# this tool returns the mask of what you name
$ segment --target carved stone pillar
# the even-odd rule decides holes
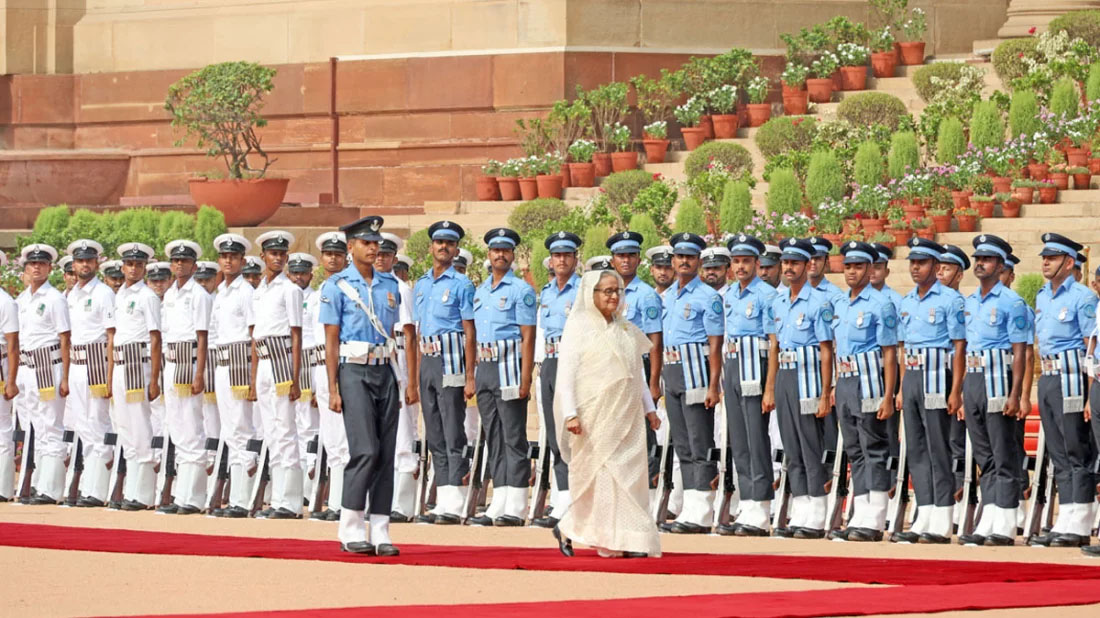
[[[998,37],[1007,38],[1028,36],[1030,28],[1036,27],[1041,31],[1046,28],[1050,21],[1060,15],[1072,11],[1091,9],[1100,9],[1100,0],[1011,0],[1007,10],[1008,19],[998,32]]]

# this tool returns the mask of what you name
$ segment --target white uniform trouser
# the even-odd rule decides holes
[[[347,436],[342,414],[338,414],[329,409],[330,397],[327,370],[325,364],[310,368],[317,409],[320,441],[326,451],[330,474],[328,497],[328,508],[334,510],[341,510],[344,470],[350,458]]]
[[[205,449],[205,436],[201,394],[197,395],[190,394],[190,384],[184,394],[180,393],[173,381],[176,370],[176,362],[167,362],[164,369],[165,383],[164,395],[165,417],[165,427],[174,447],[177,477],[173,487],[176,498],[174,503],[201,508],[205,506],[207,478],[206,469],[208,453]]]
[[[123,493],[124,499],[133,500],[145,505],[154,504],[156,477],[154,470],[155,457],[151,443],[154,432],[152,423],[151,406],[144,394],[141,400],[136,402],[127,402],[126,381],[126,365],[115,365],[113,374],[112,391],[116,430],[122,445],[127,467]],[[150,376],[150,367],[148,362],[144,362],[142,384],[148,384]]]
[[[299,514],[303,506],[302,481],[303,472],[300,463],[296,418],[296,405],[286,396],[278,396],[271,359],[259,359],[255,389],[257,397],[256,405],[259,409],[263,424],[263,432],[268,451],[272,482],[272,496],[271,503],[274,508],[285,508]]]
[[[105,435],[113,430],[109,409],[109,402],[106,398],[93,396],[90,391],[87,364],[70,364],[69,383],[70,392],[66,404],[72,410],[77,434],[81,440],[84,462],[84,469],[81,476],[80,487],[80,494],[105,501],[109,478],[109,471],[107,467],[113,456],[113,448],[104,443]]]
[[[12,402],[0,396],[0,497],[11,499],[15,494],[15,445],[13,441],[15,425],[15,416],[12,410]]]
[[[410,517],[415,514],[416,489],[417,485],[414,476],[419,466],[419,456],[414,449],[418,436],[419,404],[408,405],[404,403],[404,391],[398,394],[401,402],[398,419],[394,466],[394,490],[391,510]],[[403,352],[399,352],[397,371],[401,373],[401,384],[407,383],[407,370]],[[471,417],[468,413],[466,424],[468,433]],[[476,417],[474,417],[473,431],[476,431]]]
[[[303,491],[306,496],[311,493],[310,489],[315,479],[310,479],[309,474],[314,470],[318,453],[308,453],[308,446],[319,434],[319,417],[317,409],[313,407],[309,397],[304,394],[295,404],[296,412],[295,417],[298,435],[298,447],[301,467],[305,472],[303,483]]]
[[[63,422],[65,399],[55,392],[55,397],[50,401],[41,401],[34,368],[24,366],[20,368],[17,379],[18,387],[20,391],[16,403],[24,413],[34,429],[34,450],[36,469],[34,477],[34,487],[38,492],[56,500],[64,499],[65,458],[68,450],[63,440],[64,430]],[[61,363],[52,366],[55,385],[59,383],[61,372]]]
[[[221,437],[229,449],[229,464],[250,467],[256,464],[256,454],[247,450],[248,442],[256,437],[256,430],[253,424],[253,404],[243,397],[239,399],[235,397],[230,385],[230,372],[228,366],[218,366],[215,371],[215,387],[220,418]]]
[[[206,393],[198,396],[202,401],[201,405],[203,422],[203,432],[207,439],[221,435],[221,424],[217,402],[210,402],[206,401]],[[211,465],[215,462],[216,451],[206,450],[206,460],[207,465]]]

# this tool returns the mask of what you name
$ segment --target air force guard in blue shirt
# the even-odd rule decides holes
[[[765,250],[765,245],[755,237],[742,234],[730,239],[727,244],[735,280],[724,295],[725,341],[723,347],[724,365],[723,376],[724,396],[728,441],[737,474],[737,486],[740,491],[739,515],[732,525],[719,527],[719,534],[745,536],[766,536],[768,532],[771,502],[774,496],[769,417],[762,409],[763,386],[767,379],[768,335],[772,333],[771,307],[777,291],[757,276],[759,261]]]
[[[474,286],[466,276],[456,272],[453,265],[464,230],[452,221],[440,221],[429,226],[433,267],[419,279],[414,288],[415,305],[414,316],[418,328],[420,346],[419,377],[427,445],[431,453],[437,492],[437,504],[431,522],[442,524],[459,524],[464,501],[461,487],[469,469],[469,462],[464,455],[467,439],[464,426],[466,401],[475,395],[476,343],[473,306]]]
[[[788,525],[773,531],[778,536],[802,538],[824,538],[827,504],[825,486],[827,475],[823,462],[824,436],[823,418],[829,414],[832,390],[834,309],[828,297],[808,283],[808,264],[815,250],[809,240],[787,239],[782,244],[781,264],[786,286],[779,291],[771,306],[774,334],[770,341],[768,378],[763,401],[764,411],[776,410],[787,467],[792,500]]]
[[[1038,383],[1038,403],[1048,452],[1053,462],[1059,503],[1058,515],[1050,533],[1032,539],[1030,543],[1053,546],[1079,546],[1088,544],[1092,522],[1090,516],[1095,496],[1095,482],[1092,477],[1090,435],[1083,414],[1088,379],[1084,373],[1083,358],[1087,339],[1095,325],[1097,298],[1089,289],[1075,281],[1073,274],[1076,256],[1083,246],[1061,234],[1043,234],[1042,273],[1047,282],[1039,291],[1036,300],[1036,326],[1042,374]]]
[[[835,336],[837,376],[835,398],[837,418],[851,470],[852,492],[855,507],[847,528],[836,534],[849,541],[881,541],[887,515],[888,493],[894,479],[888,467],[889,447],[889,429],[886,421],[895,413],[894,400],[897,377],[897,310],[891,298],[870,286],[870,271],[878,253],[867,243],[852,241],[843,246],[845,280],[850,291],[835,304],[836,321]]]
[[[405,393],[400,393],[396,373],[396,345],[391,335],[395,323],[406,322],[405,335],[411,340],[415,333],[408,307],[402,307],[397,279],[391,274],[378,271],[373,266],[379,247],[382,218],[372,215],[340,228],[346,235],[352,260],[347,268],[330,276],[321,289],[320,322],[325,325],[325,348],[330,410],[342,414],[350,457],[345,470],[338,534],[342,550],[366,555],[395,556],[400,552],[392,544],[388,531],[393,489],[393,470],[400,397],[414,404],[418,397],[416,384],[410,383]],[[411,367],[415,361],[414,352],[410,348],[406,354]],[[365,520],[368,513],[370,524],[369,537]]]
[[[513,273],[514,251],[520,240],[519,234],[509,228],[497,228],[487,232],[484,238],[489,251],[490,272],[474,294],[474,312],[478,346],[477,383],[477,403],[488,447],[490,476],[493,482],[492,500],[486,512],[472,519],[471,523],[482,525],[521,526],[526,516],[530,465],[527,455],[527,405],[532,383],[536,317],[536,298],[532,287]]]
[[[714,408],[718,404],[722,337],[724,333],[722,298],[699,278],[700,254],[706,246],[702,237],[683,232],[672,237],[673,263],[677,280],[665,294],[663,324],[665,397],[674,449],[680,461],[684,495],[682,508],[675,522],[665,527],[670,531],[680,533],[701,533],[710,529],[714,512],[712,482],[718,473],[715,463],[709,459],[709,451],[714,445]]]
[[[1025,371],[1026,348],[1030,331],[1026,304],[1020,296],[1001,283],[1000,275],[1013,247],[997,236],[983,234],[973,239],[974,272],[980,287],[966,298],[967,346],[966,374],[963,386],[965,419],[976,463],[981,472],[980,485],[983,504],[981,517],[973,534],[959,536],[963,544],[1010,545],[1014,543],[1020,494],[1019,479],[1023,463],[1015,443],[1015,428],[1021,415],[1020,397]]]

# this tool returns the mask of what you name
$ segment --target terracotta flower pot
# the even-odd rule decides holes
[[[604,177],[610,175],[612,170],[611,155],[610,153],[595,153],[593,156],[593,162],[595,169],[595,175],[598,177]]]
[[[924,206],[919,204],[903,204],[903,210],[905,214],[905,220],[908,221],[924,218],[926,212]]]
[[[493,201],[500,200],[501,197],[498,183],[496,178],[489,176],[481,176],[476,179],[476,195],[478,201]]]
[[[977,217],[968,215],[959,215],[955,217],[958,222],[958,232],[975,232],[977,227]]]
[[[705,129],[698,127],[685,127],[681,129],[687,150],[694,150],[706,140]]]
[[[764,124],[770,119],[771,111],[771,105],[768,103],[764,103],[760,104],[748,104],[748,109],[751,127],[758,127]]]
[[[992,179],[994,193],[1010,192],[1012,180],[1010,177],[994,176]]]
[[[1056,201],[1059,189],[1057,186],[1047,186],[1038,188],[1039,198],[1039,203],[1044,204],[1051,204]]]
[[[521,196],[518,180],[516,177],[502,177],[497,178],[502,201],[516,201],[520,200]]]
[[[950,232],[952,219],[953,218],[951,214],[947,214],[943,215],[932,215],[931,217],[934,227],[935,233],[946,233]]]
[[[793,86],[781,81],[781,91],[784,96],[801,92],[805,91],[805,83],[797,86]]]
[[[934,240],[936,232],[936,229],[933,227],[927,227],[913,231],[917,237],[929,240]]]
[[[716,114],[711,116],[715,138],[720,139],[728,139],[736,137],[738,126],[738,118],[736,114]]]
[[[844,235],[852,235],[860,231],[862,227],[859,219],[853,218],[844,219],[842,231]]]
[[[555,174],[541,175],[536,176],[537,194],[538,198],[553,198],[560,199],[562,195],[562,178],[560,174]]]
[[[1048,177],[1049,169],[1049,165],[1044,163],[1032,163],[1027,166],[1029,173],[1031,179],[1038,180],[1044,180]]]
[[[867,73],[867,66],[846,66],[840,68],[842,89],[846,91],[858,91],[866,89]]]
[[[951,194],[954,208],[959,209],[963,209],[969,207],[970,202],[969,197],[970,193],[967,191],[952,191]]]
[[[1049,180],[1055,184],[1060,190],[1069,190],[1069,174],[1062,172],[1051,172]]]
[[[805,90],[801,90],[791,93],[783,93],[784,114],[788,115],[803,115],[807,113],[808,109],[808,92]]]
[[[576,187],[594,187],[595,165],[590,162],[575,163],[575,162],[567,164],[570,172],[572,185]]]
[[[898,43],[900,48],[901,62],[904,65],[920,65],[924,63],[925,55],[925,41],[908,41]]]
[[[843,272],[844,266],[844,254],[828,255],[828,263],[829,271],[834,273]]]
[[[839,91],[843,90],[843,85],[840,68],[838,67],[831,76],[830,78],[832,81],[833,91]]]
[[[887,78],[894,77],[897,61],[897,56],[892,50],[888,52],[873,52],[871,55],[871,63],[874,77],[879,78]]]
[[[1032,187],[1018,187],[1013,190],[1014,197],[1023,204],[1031,204],[1034,200],[1034,193],[1035,189]]]
[[[835,246],[837,246],[841,243],[843,236],[842,234],[820,234],[821,237],[827,240]]]
[[[1081,173],[1079,174],[1073,174],[1073,179],[1074,189],[1081,190],[1085,190],[1090,188],[1091,177],[1092,173]]]
[[[568,164],[563,163],[559,169],[559,173],[562,178],[562,186],[563,190],[572,186],[573,186],[570,170]]]
[[[806,80],[806,84],[808,93],[809,100],[816,103],[826,103],[831,100],[833,88],[833,83],[831,79],[810,78]]]
[[[895,246],[904,246],[913,234],[913,230],[909,229],[890,229],[889,232],[894,238]]]
[[[1094,175],[1100,174],[1100,158],[1090,158],[1087,165],[1091,173]]]
[[[1066,150],[1067,164],[1071,167],[1082,167],[1087,165],[1088,158],[1085,149],[1070,146]]]
[[[886,220],[883,218],[865,218],[860,220],[864,231],[868,235],[876,234],[885,230]]]
[[[273,215],[282,204],[289,182],[288,178],[238,179],[212,180],[204,178],[189,179],[188,185],[190,194],[196,205],[210,205],[224,214],[227,226],[234,227],[258,225]]]
[[[643,144],[646,154],[646,163],[663,163],[665,159],[667,149],[670,143],[668,139],[643,139]]]
[[[709,115],[703,115],[700,119],[699,127],[703,128],[707,139],[714,139],[715,136],[712,117]]]
[[[745,103],[740,103],[740,101],[737,105],[737,111],[739,126],[744,127],[749,125],[749,119],[747,107]]]
[[[611,154],[613,172],[617,172],[637,169],[638,153],[634,151],[627,151],[625,152],[615,152]]]
[[[538,183],[536,177],[531,177],[529,178],[519,178],[519,182],[521,199],[525,201],[529,201],[538,198]]]
[[[979,216],[983,218],[990,218],[993,216],[994,208],[994,202],[990,200],[979,200],[970,202],[978,212]]]
[[[1018,218],[1020,215],[1022,204],[1018,199],[1011,199],[1002,203],[1001,207],[1002,213],[1002,217],[1007,218]]]

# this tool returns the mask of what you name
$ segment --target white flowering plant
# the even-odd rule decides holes
[[[574,162],[583,163],[591,162],[594,153],[598,150],[598,146],[595,141],[582,138],[574,141],[568,148],[568,153]]]
[[[793,60],[788,60],[785,67],[780,76],[781,81],[789,87],[801,87],[804,83],[809,74],[810,68],[801,63]]]
[[[643,132],[654,139],[665,139],[667,136],[667,122],[663,120],[659,120],[643,126]]]
[[[502,171],[503,163],[494,159],[489,159],[481,168],[482,173],[486,176],[500,176]]]
[[[746,84],[745,88],[751,103],[756,104],[761,104],[765,102],[767,98],[770,85],[769,80],[763,76],[756,76]]]
[[[904,22],[900,26],[905,41],[920,41],[923,37],[927,29],[927,21],[925,12],[919,8],[914,8],[911,12],[909,18]]]
[[[816,58],[811,65],[811,73],[816,77],[822,79],[830,78],[835,73],[839,66],[840,62],[838,57],[832,51],[824,51]]]
[[[868,47],[855,43],[842,43],[837,46],[837,50],[836,54],[839,60],[841,66],[852,67],[865,66],[869,59],[870,51]]]
[[[683,104],[674,109],[673,114],[677,121],[682,125],[688,127],[695,127],[699,123],[704,111],[704,102],[698,97],[692,96]]]
[[[619,152],[624,151],[628,149],[631,141],[631,131],[628,127],[620,123],[616,123],[613,125],[604,125],[604,134],[610,143],[614,145]]]
[[[1048,31],[1037,35],[1036,56],[1020,53],[1020,59],[1026,68],[1025,74],[1012,80],[1011,86],[1013,90],[1032,89],[1043,104],[1047,101],[1054,82],[1063,77],[1068,77],[1077,81],[1082,81],[1087,78],[1090,66],[1097,58],[1098,54],[1087,42],[1080,38],[1070,39],[1066,30],[1053,33]]]
[[[889,24],[882,28],[872,31],[870,36],[869,43],[871,50],[876,53],[887,52],[893,52],[896,38]]]
[[[501,167],[501,175],[505,177],[520,177],[523,171],[523,166],[524,158],[511,158],[504,162]]]
[[[731,85],[727,84],[710,91],[707,96],[710,109],[717,113],[728,114],[734,110],[737,102],[737,88]]]

